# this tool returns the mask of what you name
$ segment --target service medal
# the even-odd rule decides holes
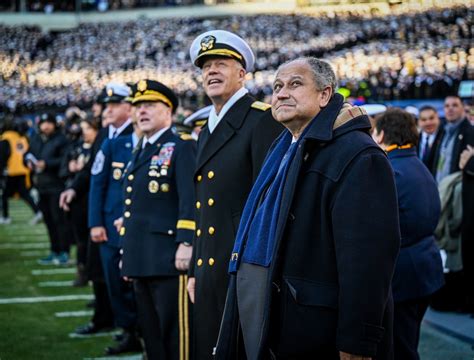
[[[150,193],[157,193],[159,190],[159,183],[157,181],[153,180],[149,182],[148,187]]]
[[[169,184],[165,183],[164,182],[161,186],[161,191],[164,192],[169,192],[169,188],[170,188]]]
[[[121,169],[117,168],[116,167],[113,171],[113,178],[116,180],[120,180],[122,176],[122,172]]]

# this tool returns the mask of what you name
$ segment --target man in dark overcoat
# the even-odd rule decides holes
[[[206,124],[200,132],[198,143],[197,164],[194,176],[196,195],[196,230],[188,289],[191,299],[194,303],[194,357],[200,360],[212,359],[212,354],[217,338],[221,317],[223,312],[228,282],[228,261],[244,204],[253,183],[258,174],[268,148],[283,128],[271,116],[269,109],[270,105],[255,101],[244,87],[245,74],[253,69],[254,55],[246,42],[235,34],[220,30],[216,30],[202,34],[195,39],[190,49],[190,53],[193,64],[202,69],[203,87],[213,104]]]
[[[392,326],[393,304],[390,285],[400,244],[397,198],[393,173],[385,153],[374,143],[369,134],[370,122],[363,109],[344,103],[342,95],[334,94],[337,81],[330,64],[315,58],[302,58],[279,66],[273,86],[272,109],[273,117],[287,128],[272,147],[250,194],[243,213],[229,267],[232,275],[216,352],[216,359],[391,359],[393,355],[392,342]]]

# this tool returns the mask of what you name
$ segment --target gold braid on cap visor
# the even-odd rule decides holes
[[[210,56],[210,55],[234,57],[240,61],[243,61],[243,56],[238,53],[232,50],[226,49],[213,49],[211,50],[205,51],[198,55],[196,59],[195,58],[195,62],[199,59],[204,56]]]
[[[135,104],[139,102],[146,101],[160,101],[164,103],[170,107],[172,109],[174,108],[172,102],[163,94],[157,91],[151,90],[147,90],[143,92],[139,96],[140,92],[137,92],[136,96],[133,99],[132,104]]]

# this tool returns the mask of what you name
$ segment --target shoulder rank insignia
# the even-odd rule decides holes
[[[251,104],[251,107],[259,110],[264,111],[269,110],[267,109],[271,108],[271,105],[263,102],[257,101],[256,101]]]
[[[191,135],[186,133],[184,133],[180,135],[180,138],[183,140],[191,140],[193,139]]]

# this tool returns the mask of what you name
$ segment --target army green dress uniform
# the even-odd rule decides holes
[[[139,322],[145,342],[148,359],[168,360],[169,359],[189,360],[189,347],[188,298],[186,290],[187,274],[179,271],[175,268],[175,255],[179,244],[191,245],[195,228],[194,215],[194,203],[193,172],[195,164],[195,142],[191,140],[183,140],[172,128],[164,129],[155,142],[142,146],[143,139],[139,144],[124,174],[124,222],[119,234],[123,237],[123,259],[122,274],[133,279],[139,313]],[[145,101],[153,102],[160,101],[175,109],[178,101],[175,95],[161,83],[148,80],[139,83],[133,100],[134,104]]]
[[[196,195],[196,230],[193,248],[193,263],[190,269],[190,275],[196,278],[193,339],[194,343],[194,359],[199,360],[212,359],[212,353],[217,341],[221,318],[223,313],[229,277],[228,268],[231,254],[240,219],[246,200],[270,146],[283,129],[271,116],[270,105],[257,101],[246,93],[230,107],[213,131],[209,132],[208,123],[202,127],[198,142],[197,166],[194,176]],[[199,60],[206,55],[232,57],[240,61],[247,70],[253,66],[253,55],[247,44],[235,35],[224,31],[211,31],[198,37],[191,47],[190,54],[195,65],[200,66]]]

